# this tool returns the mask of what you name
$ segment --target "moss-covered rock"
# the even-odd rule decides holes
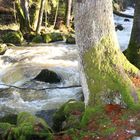
[[[0,55],[2,55],[6,52],[7,48],[7,45],[5,44],[0,44]]]
[[[55,131],[60,131],[61,129],[65,129],[71,127],[77,127],[79,122],[80,122],[80,118],[85,109],[85,106],[83,102],[72,100],[71,100],[67,102],[63,105],[61,107],[55,114],[53,118],[53,127]]]
[[[76,44],[75,36],[73,35],[69,35],[66,39],[66,43],[69,44]]]
[[[43,43],[43,39],[41,35],[36,35],[32,40],[33,43]]]
[[[3,130],[2,136],[7,140],[12,140],[10,139],[14,138],[14,140],[29,140],[33,139],[42,140],[53,140],[52,130],[49,127],[43,119],[42,121],[42,119],[32,115],[31,114],[26,112],[21,112],[23,113],[19,113],[17,120],[17,125],[15,126],[13,126],[7,123],[2,123],[1,127],[2,126],[4,126],[5,129],[1,129]],[[9,133],[9,129],[10,127],[10,131]]]
[[[21,44],[23,41],[24,40],[23,37],[22,33],[19,31],[12,31],[14,32],[9,32],[3,35],[2,38],[3,42],[6,43],[19,44]]]
[[[42,35],[45,43],[54,42],[59,41],[63,41],[63,37],[61,33],[57,33],[53,32],[54,33],[49,33]]]

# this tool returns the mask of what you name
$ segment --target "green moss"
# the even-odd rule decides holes
[[[43,43],[43,39],[41,35],[39,35],[35,36],[32,40],[32,42],[37,43]]]
[[[67,102],[61,107],[60,108],[55,114],[53,117],[53,127],[55,131],[60,131],[62,128],[62,124],[65,120],[67,129],[68,127],[69,126],[76,126],[78,123],[80,118],[76,118],[75,116],[72,116],[72,113],[75,111],[82,112],[80,113],[84,112],[85,108],[84,103],[82,102],[77,101],[73,100],[71,100]],[[76,120],[72,122],[72,119],[73,121],[75,117]]]
[[[51,42],[52,41],[51,34],[49,32],[48,34],[44,34],[43,37],[44,42],[47,43]]]
[[[128,49],[124,51],[124,53],[128,60],[133,64],[140,69],[140,60],[139,62],[140,58],[140,45],[135,42],[131,41],[128,48],[126,48]]]
[[[5,44],[0,44],[0,55],[2,55],[6,52],[7,48],[7,45]]]
[[[69,44],[76,44],[75,36],[73,35],[69,35],[66,39],[66,43]]]
[[[110,102],[114,100],[112,99],[108,99],[108,95],[112,94],[112,97],[116,98],[116,94],[117,94],[121,95],[124,102],[128,107],[132,107],[136,105],[135,104],[139,103],[139,101],[135,101],[133,100],[138,100],[137,94],[135,93],[130,79],[129,78],[128,74],[136,74],[138,73],[138,69],[131,64],[125,57],[121,52],[115,45],[115,42],[112,42],[112,39],[108,37],[101,39],[100,43],[86,51],[84,55],[83,56],[83,61],[85,64],[84,66],[85,72],[87,76],[87,81],[90,93],[89,98],[89,105],[93,106],[96,105],[100,105],[106,103],[107,99]]]
[[[4,123],[0,123],[0,129],[2,126],[2,128],[4,127],[5,128],[2,134],[3,134],[7,135],[7,139],[10,140],[14,137],[15,140],[30,140],[35,138],[39,140],[42,139],[47,140],[45,139],[50,140],[54,139],[53,138],[52,131],[46,123],[45,121],[40,118],[35,117],[37,116],[30,115],[32,114],[25,112],[23,112],[19,114],[17,120],[17,125],[15,126],[10,125],[12,124]],[[8,131],[10,127],[10,134]]]
[[[94,116],[102,116],[104,114],[104,110],[103,107],[99,106],[95,106],[97,107],[92,108],[94,107],[91,108],[91,107],[86,108],[86,109],[82,118],[81,123],[81,127],[87,126],[86,125],[90,122],[88,121],[92,119],[90,118],[94,118]]]
[[[19,44],[21,44],[23,41],[23,36],[21,32],[17,31],[18,32],[9,32],[3,36],[2,37],[3,42],[6,43]]]
[[[115,133],[116,129],[115,127],[111,127],[107,128],[100,132],[102,133],[100,135],[105,137],[106,136],[110,136],[114,131]]]
[[[49,33],[42,35],[45,43],[54,42],[59,41],[63,41],[63,35],[62,37],[61,33],[57,33],[53,32],[55,33]]]

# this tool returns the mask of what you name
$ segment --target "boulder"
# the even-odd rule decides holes
[[[43,43],[43,39],[41,35],[35,35],[37,36],[33,37],[32,42],[35,43]]]
[[[9,32],[3,35],[2,38],[3,42],[6,43],[19,44],[21,44],[23,41],[24,40],[23,37],[22,33],[19,31],[12,31],[10,32]]]
[[[5,44],[0,44],[0,55],[2,55],[6,52],[7,48],[7,45]]]
[[[122,31],[124,28],[121,24],[118,24],[115,28],[116,32],[118,30]]]
[[[66,39],[66,43],[69,44],[76,44],[75,36],[73,35],[69,35]]]
[[[41,71],[33,80],[44,82],[49,83],[57,83],[61,82],[61,77],[54,72],[50,70],[46,69],[45,69],[41,70]]]
[[[45,43],[47,43],[59,41],[63,41],[63,37],[61,33],[52,32],[54,33],[50,33],[44,34],[42,35]]]
[[[130,22],[130,20],[128,19],[124,19],[125,22]]]

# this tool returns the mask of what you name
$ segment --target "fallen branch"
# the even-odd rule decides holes
[[[113,11],[113,15],[114,14],[121,17],[130,18],[134,18],[134,16],[122,13],[121,13],[117,11]]]
[[[11,88],[15,88],[25,90],[29,90],[27,89],[32,90],[40,90],[53,89],[51,90],[56,89],[62,89],[73,88],[77,88],[82,86],[80,85],[75,85],[63,87],[52,87],[38,88],[32,88],[20,87],[12,85],[6,84],[0,84],[0,85],[5,86]]]

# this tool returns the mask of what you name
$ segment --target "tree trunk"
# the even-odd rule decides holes
[[[70,27],[70,23],[71,15],[72,4],[72,0],[67,0],[67,12],[66,25],[68,27]]]
[[[135,1],[136,5],[135,3],[135,8],[134,19],[133,26],[131,34],[131,36],[128,48],[125,52],[125,54],[129,61],[133,64],[139,68],[140,68],[140,1],[138,0]]]
[[[40,0],[34,0],[34,2],[31,6],[30,11],[30,23],[33,30],[36,30],[39,16],[40,4]]]
[[[116,36],[115,29],[113,21],[113,17],[112,0],[93,0],[80,0],[76,0],[75,7],[75,19],[76,37],[79,50],[80,62],[80,68],[81,74],[82,84],[85,100],[85,104],[91,106],[102,105],[108,103],[118,103],[114,100],[120,99],[120,104],[126,105],[131,108],[132,106],[138,104],[139,100],[137,93],[134,86],[131,81],[129,76],[132,74],[137,75],[139,70],[131,64],[121,52],[119,48],[118,43]]]
[[[59,7],[59,0],[58,0],[57,7],[56,6],[56,11],[54,21],[53,27],[55,28],[57,20]]]
[[[41,0],[40,8],[39,13],[38,22],[36,30],[36,33],[39,34],[40,32],[42,22],[44,9],[45,3],[46,0]]]
[[[29,14],[28,5],[29,7],[28,3],[29,4],[27,0],[17,0],[15,4],[16,4],[17,15],[20,26],[20,28],[21,32],[26,33],[24,32],[29,32],[30,30]]]

